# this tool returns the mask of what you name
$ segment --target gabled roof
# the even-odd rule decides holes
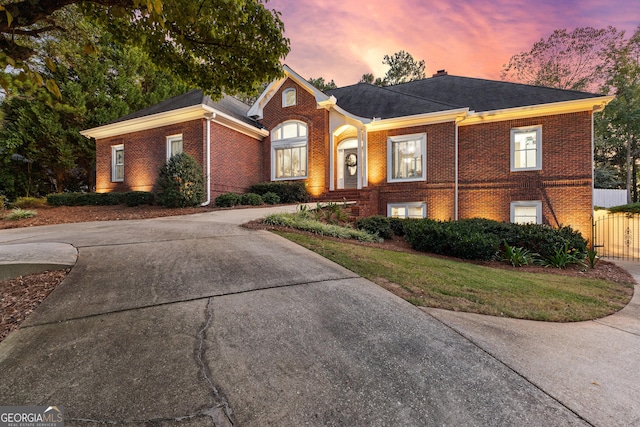
[[[191,120],[207,118],[213,121],[257,139],[263,139],[268,133],[261,125],[247,115],[250,107],[234,97],[226,96],[219,101],[215,102],[201,90],[196,89],[127,115],[107,124],[94,128],[81,131],[82,135],[98,139],[111,137],[183,122]]]
[[[176,110],[187,107],[202,105],[210,107],[218,111],[225,113],[234,118],[254,126],[258,126],[256,122],[247,116],[247,112],[250,107],[236,98],[231,96],[226,96],[215,103],[209,96],[204,95],[203,91],[199,89],[194,89],[184,94],[173,97],[159,103],[127,115],[115,120],[110,123],[116,123],[160,113]]]

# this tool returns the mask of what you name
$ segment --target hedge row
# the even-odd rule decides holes
[[[51,194],[47,196],[47,204],[53,206],[76,206],[99,205],[103,206],[108,205],[116,205],[125,204],[131,207],[141,205],[150,205],[154,204],[155,196],[153,192],[132,191],[130,192],[91,193],[67,193]]]
[[[308,201],[309,197],[305,182],[294,181],[296,182],[266,182],[253,185],[249,188],[249,193],[255,193],[262,196],[268,193],[273,193],[279,196],[279,203],[303,203]]]
[[[404,227],[405,237],[414,249],[422,251],[452,256],[467,259],[490,260],[498,252],[504,241],[513,247],[521,247],[544,258],[552,256],[558,248],[563,248],[566,243],[570,252],[586,253],[587,243],[580,233],[568,227],[553,228],[546,225],[529,224],[525,225],[506,223],[483,219],[467,219],[456,221],[438,221],[425,219],[407,221]]]

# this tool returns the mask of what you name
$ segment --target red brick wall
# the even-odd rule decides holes
[[[460,172],[459,177],[459,218],[482,217],[503,221],[510,221],[510,202],[515,201],[538,200],[542,202],[543,222],[553,226],[570,224],[589,239],[591,235],[592,182],[591,145],[591,112],[576,113],[459,127]],[[510,130],[515,127],[542,125],[542,170],[510,172]]]
[[[206,178],[206,170],[204,166],[206,161],[205,143],[206,139],[206,120],[199,119],[183,123],[122,135],[112,138],[98,140],[96,144],[96,167],[97,171],[96,192],[141,190],[150,192],[155,187],[159,169],[166,163],[166,136],[183,134],[183,150],[195,158],[202,167]],[[229,191],[244,192],[250,185],[260,182],[263,173],[260,160],[261,158],[262,142],[216,123],[212,121],[211,134],[212,143],[211,160],[211,200],[221,193]],[[111,182],[111,146],[124,144],[124,182]]]
[[[278,91],[264,107],[264,118],[261,123],[270,131],[283,122],[289,120],[300,120],[308,125],[308,169],[307,188],[311,194],[318,195],[328,191],[329,175],[328,163],[329,143],[329,113],[323,109],[317,109],[315,97],[291,79],[287,79]],[[271,181],[271,149],[270,136],[263,141],[263,181]],[[292,87],[296,89],[297,102],[295,106],[282,107],[282,91]]]
[[[261,182],[263,177],[262,149],[264,142],[255,139],[240,133],[212,121],[211,138],[212,147],[211,158],[211,167],[212,201],[219,195],[226,192],[244,193],[251,185]]]
[[[455,145],[455,123],[443,123],[439,124],[373,132],[368,133],[369,175],[370,185],[379,187],[378,214],[387,215],[387,204],[405,202],[425,202],[427,206],[427,216],[435,219],[446,220],[454,218]],[[422,181],[395,183],[388,183],[387,156],[387,137],[415,134],[426,133],[426,153],[427,157],[426,176],[426,181]]]
[[[193,156],[202,166],[203,160],[204,120],[195,120],[187,122],[123,135],[112,138],[97,140],[96,145],[96,192],[123,191],[151,191],[155,185],[159,169],[166,163],[166,136],[178,134],[183,134],[183,151]],[[124,182],[111,182],[111,145],[124,144]]]

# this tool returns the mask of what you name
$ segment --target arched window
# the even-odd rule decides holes
[[[287,88],[289,89],[285,89],[282,93],[282,105],[283,107],[287,107],[296,105],[296,89],[294,88]]]
[[[288,121],[282,123],[274,128],[271,133],[272,175],[272,180],[299,179],[307,177],[307,150],[308,142],[307,125],[299,121]]]

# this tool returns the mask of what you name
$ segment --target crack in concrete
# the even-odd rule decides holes
[[[205,312],[205,319],[202,326],[197,334],[198,345],[196,351],[195,357],[200,369],[201,376],[205,381],[210,389],[215,401],[220,402],[220,404],[207,413],[211,418],[216,426],[225,427],[232,427],[233,423],[231,419],[232,412],[225,398],[221,396],[218,390],[215,386],[211,377],[211,372],[205,358],[207,348],[206,339],[207,331],[210,328],[214,318],[213,307],[213,297],[209,297]]]
[[[73,417],[66,417],[66,420],[80,423],[95,424],[107,424],[111,425],[159,423],[166,422],[180,422],[189,421],[200,417],[204,418],[206,417],[211,418],[216,426],[220,425],[221,426],[232,425],[222,423],[219,421],[221,414],[224,418],[224,405],[219,405],[201,410],[193,414],[179,416],[171,418],[169,417],[149,419],[96,419]]]

